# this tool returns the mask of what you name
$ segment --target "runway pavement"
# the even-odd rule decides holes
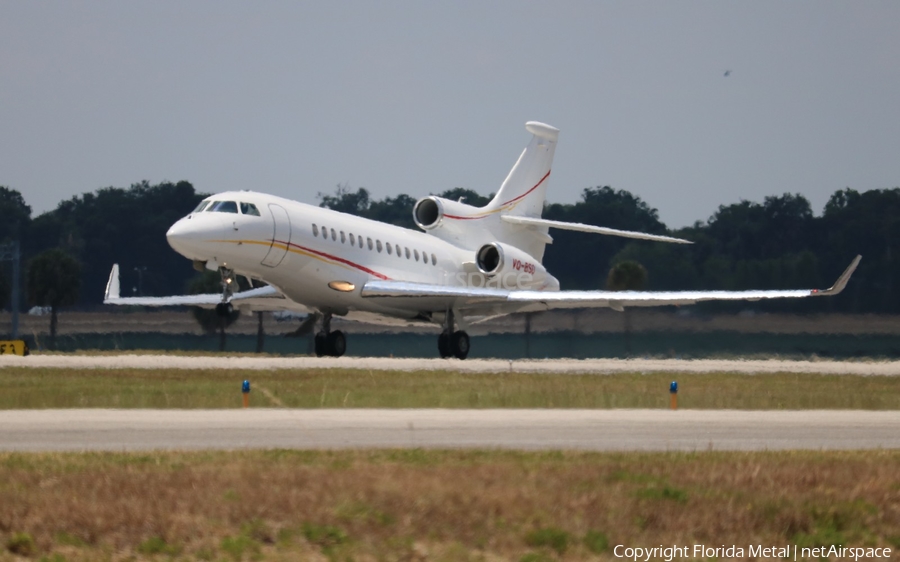
[[[381,448],[464,448],[552,449],[664,451],[900,448],[900,411],[881,411],[593,410],[459,410],[431,409],[385,410],[365,409],[123,410],[12,410],[0,411],[0,451],[112,450],[289,448],[310,449]]]
[[[896,376],[900,375],[900,361],[845,361],[725,360],[712,359],[696,360],[661,359],[555,359],[533,360],[473,359],[463,361],[450,359],[383,358],[345,357],[338,358],[204,355],[196,356],[133,354],[112,355],[36,354],[26,357],[0,354],[0,368],[75,368],[194,369],[266,370],[279,369],[330,369],[328,368],[407,371],[424,370],[444,370],[460,372],[531,372],[564,374],[579,373],[608,374],[622,372],[689,372],[693,373],[726,372],[752,374],[781,372]]]

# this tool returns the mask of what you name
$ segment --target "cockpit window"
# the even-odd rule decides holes
[[[238,208],[236,202],[232,201],[216,201],[206,210],[213,212],[238,213]]]
[[[260,212],[254,204],[250,203],[240,202],[240,209],[241,213],[245,215],[260,216]]]
[[[195,213],[198,213],[203,211],[211,202],[207,200],[203,201],[201,201],[199,205],[191,212]]]

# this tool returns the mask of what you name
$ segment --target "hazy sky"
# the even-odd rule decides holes
[[[35,2],[0,0],[0,183],[21,191],[36,214],[52,209],[60,200],[105,186],[125,187],[139,181],[189,180],[201,192],[254,188],[314,204],[318,192],[332,192],[337,183],[367,187],[376,198],[404,193],[417,197],[457,186],[495,192],[531,136],[523,128],[527,120],[543,121],[562,129],[547,196],[550,201],[575,202],[583,188],[605,184],[637,194],[656,209],[671,228],[707,219],[720,205],[787,192],[804,193],[818,214],[831,192],[849,186],[861,191],[900,185],[900,2],[767,2],[361,1],[271,2],[179,1]]]

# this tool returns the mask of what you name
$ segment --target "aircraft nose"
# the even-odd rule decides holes
[[[182,219],[173,224],[168,230],[166,234],[167,239],[170,243],[174,241],[179,241],[185,238],[185,228]]]
[[[166,234],[167,241],[174,250],[184,255],[190,252],[190,243],[195,234],[186,219],[180,219],[169,228]]]

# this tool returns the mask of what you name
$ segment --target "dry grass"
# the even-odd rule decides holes
[[[55,560],[156,559],[222,560],[243,559],[429,560],[553,560],[612,559],[611,545],[652,546],[663,544],[810,544],[879,545],[900,548],[900,452],[659,453],[653,454],[539,453],[413,450],[364,452],[301,452],[297,451],[130,454],[2,454],[0,460],[0,539],[6,544],[25,533],[34,539],[34,555]]]
[[[251,404],[258,406],[316,408],[372,408],[667,408],[669,401],[668,389],[671,378],[678,378],[680,408],[780,409],[900,409],[900,377],[876,377],[780,373],[755,375],[719,373],[674,375],[670,373],[594,375],[571,375],[528,373],[479,374],[431,371],[401,372],[319,369],[241,372],[212,370],[88,369],[0,368],[0,409],[45,408],[231,408],[241,405],[240,380],[249,377],[254,388]]]

